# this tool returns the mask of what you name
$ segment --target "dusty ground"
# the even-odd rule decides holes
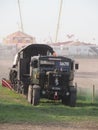
[[[79,59],[74,60],[78,63],[79,63],[79,68],[78,72],[98,72],[98,59],[93,59],[95,58],[90,59],[89,57],[89,59],[83,58]]]
[[[78,87],[86,87],[84,88],[88,87],[92,87],[94,84],[97,88],[98,86],[98,59],[76,59],[76,60],[79,64],[79,71],[78,69],[75,75],[75,78],[74,83],[75,81],[78,85]]]
[[[7,78],[8,79],[9,72],[12,65],[12,60],[0,60],[0,82],[2,78]]]
[[[66,124],[59,126],[58,124],[52,125],[46,125],[48,124],[40,125],[23,124],[0,124],[0,130],[51,130],[49,129],[54,130],[98,130],[98,124],[94,122],[86,122],[80,123],[80,122],[75,124],[71,123],[73,124],[69,123],[71,124]],[[75,76],[75,80],[73,81],[77,83],[79,87],[92,87],[94,84],[97,88],[98,86],[98,59],[76,59],[76,60],[79,64],[79,69],[76,73]],[[12,60],[0,60],[0,82],[2,78],[7,78],[8,80],[8,74],[10,69],[12,65]]]

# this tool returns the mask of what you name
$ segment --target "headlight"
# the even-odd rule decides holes
[[[39,73],[37,73],[36,75],[35,73],[35,78],[38,79],[39,79]]]

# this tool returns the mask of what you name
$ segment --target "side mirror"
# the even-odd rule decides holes
[[[75,69],[78,70],[79,68],[79,64],[77,62],[75,65]]]

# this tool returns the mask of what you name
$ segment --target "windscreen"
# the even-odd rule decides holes
[[[54,58],[56,59],[51,58],[53,59],[49,58],[51,59],[47,58],[49,59],[41,59],[40,62],[40,67],[45,69],[46,67],[46,69],[51,68],[49,69],[54,69],[62,71],[69,71],[70,69],[70,62],[65,60],[63,60],[59,58],[60,59]]]

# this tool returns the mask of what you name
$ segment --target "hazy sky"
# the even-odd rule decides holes
[[[79,39],[78,40],[86,42],[93,42],[98,44],[98,0],[63,0],[62,12],[59,31],[58,41],[66,41],[67,39],[66,35],[69,34],[74,34],[73,40],[74,39],[75,40]],[[26,33],[35,36],[38,42],[53,41],[54,43],[55,39],[55,36],[57,23],[59,8],[60,4],[60,0],[20,0],[21,11],[22,15],[24,31]],[[4,38],[7,35],[19,30],[20,26],[20,21],[18,4],[18,0],[0,0],[0,39]]]

